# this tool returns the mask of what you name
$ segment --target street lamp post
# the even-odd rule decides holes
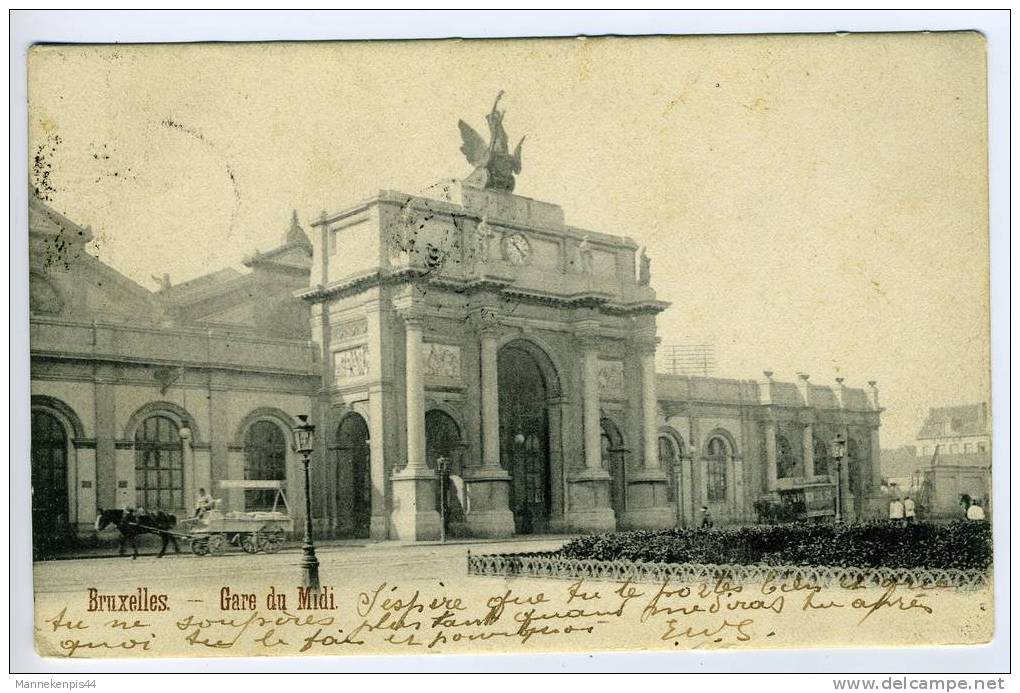
[[[301,564],[303,586],[317,596],[320,590],[319,575],[319,562],[316,556],[313,539],[310,474],[309,470],[310,462],[310,455],[314,447],[313,442],[314,438],[315,426],[308,421],[308,415],[297,415],[298,424],[293,427],[295,451],[302,456],[304,479],[305,507],[305,522]]]
[[[842,521],[842,499],[841,495],[842,477],[841,467],[846,451],[846,440],[842,434],[837,434],[832,443],[833,450],[832,455],[835,462],[836,471],[835,492],[835,522],[838,523]]]
[[[441,543],[445,543],[446,539],[446,517],[447,513],[446,490],[446,477],[449,467],[449,461],[445,456],[441,456],[436,460],[439,477],[439,501],[440,505],[439,509],[440,521],[440,539]]]
[[[683,510],[682,487],[681,481],[682,473],[682,456],[678,456],[671,467],[672,477],[671,482],[674,489],[675,528],[681,528],[683,524]]]

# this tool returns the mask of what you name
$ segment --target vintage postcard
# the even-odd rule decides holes
[[[985,39],[977,32],[148,45],[35,45],[28,55],[29,200],[26,233],[30,247],[31,509],[36,650],[52,658],[400,655],[959,645],[985,644],[993,637],[992,524],[988,198]]]

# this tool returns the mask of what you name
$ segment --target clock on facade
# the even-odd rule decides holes
[[[531,252],[531,248],[526,236],[520,233],[515,233],[504,237],[503,243],[505,256],[510,263],[519,265],[524,263],[529,259]]]

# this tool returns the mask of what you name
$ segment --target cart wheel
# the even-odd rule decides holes
[[[253,554],[259,550],[259,541],[257,533],[247,533],[242,536],[240,540],[240,546],[246,553]]]
[[[218,534],[211,534],[208,539],[208,551],[214,555],[221,555],[227,550],[227,541],[225,535],[216,533]]]
[[[282,548],[285,538],[284,531],[279,527],[268,529],[261,533],[263,541],[262,549],[267,553],[273,553],[277,552]]]
[[[198,556],[203,556],[209,553],[208,538],[196,538],[191,541],[191,548],[194,554]]]

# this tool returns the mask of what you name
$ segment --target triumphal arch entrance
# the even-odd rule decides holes
[[[464,181],[445,181],[416,196],[387,190],[339,212],[324,212],[314,224],[311,288],[300,294],[311,306],[314,340],[321,346],[323,384],[316,414],[324,458],[316,466],[319,512],[331,529],[343,533],[346,526],[376,538],[433,539],[439,535],[437,470],[441,458],[449,470],[448,529],[455,534],[502,537],[518,534],[670,525],[673,521],[667,471],[659,463],[655,383],[656,315],[665,308],[649,284],[648,260],[631,239],[570,226],[560,206],[512,194],[513,176],[520,169],[520,146],[509,154],[500,115],[489,115],[491,143],[479,150],[462,122],[466,153],[477,171]],[[366,426],[350,424],[353,415]]]

